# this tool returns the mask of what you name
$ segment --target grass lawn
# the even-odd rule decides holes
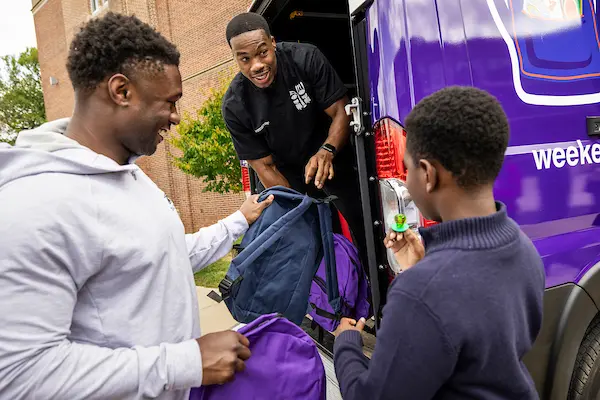
[[[196,273],[194,277],[196,285],[206,287],[213,288],[217,288],[222,279],[224,278],[229,267],[231,260],[231,254],[222,259],[217,261],[204,269]]]
[[[217,288],[219,284],[226,274],[232,259],[232,253],[230,252],[227,256],[222,259],[217,261],[204,269],[196,273],[194,277],[196,285],[211,288]],[[243,238],[239,238],[234,244],[239,244]]]

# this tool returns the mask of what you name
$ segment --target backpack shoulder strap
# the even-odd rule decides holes
[[[242,278],[238,271],[245,268],[252,263],[265,251],[269,248],[287,232],[285,228],[288,224],[292,224],[303,216],[310,208],[314,204],[315,200],[308,196],[293,192],[274,190],[268,190],[259,195],[259,201],[264,201],[271,193],[277,198],[285,197],[289,199],[302,200],[298,205],[290,210],[278,220],[253,239],[251,243],[238,255],[234,259],[225,278],[220,282],[219,289],[223,295],[223,299],[229,298],[229,292],[234,283]],[[268,208],[263,212],[268,213]],[[237,268],[231,268],[235,264]]]
[[[341,313],[341,305],[338,284],[336,263],[335,256],[335,251],[330,204],[333,197],[330,196],[318,204],[319,219],[321,236],[326,269],[326,282],[327,296],[330,304],[336,314]]]
[[[314,202],[312,198],[305,196],[299,205],[289,211],[265,230],[257,237],[236,257],[236,261],[240,266],[243,264],[250,264],[268,248],[287,232],[284,228],[289,224],[293,224],[303,216],[306,211],[308,211]]]

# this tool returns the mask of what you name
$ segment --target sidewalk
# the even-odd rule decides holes
[[[230,314],[224,302],[218,303],[206,296],[213,289],[201,287],[197,287],[198,302],[199,306],[201,331],[202,335],[219,331],[227,330],[233,328],[237,323]]]

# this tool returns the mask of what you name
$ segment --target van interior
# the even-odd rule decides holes
[[[309,43],[318,47],[324,54],[333,66],[349,90],[348,98],[356,97],[356,82],[355,77],[348,5],[347,0],[272,0],[268,5],[263,14],[269,23],[274,37],[278,41]]]

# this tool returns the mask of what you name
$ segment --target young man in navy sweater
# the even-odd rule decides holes
[[[545,283],[543,264],[533,244],[507,215],[505,205],[494,200],[492,187],[502,165],[509,137],[509,127],[505,113],[496,99],[487,93],[471,87],[449,87],[421,100],[406,119],[407,149],[404,160],[408,171],[407,186],[415,202],[425,217],[442,223],[420,231],[425,247],[412,230],[402,234],[389,233],[384,242],[392,250],[404,271],[391,283],[374,352],[371,361],[363,355],[361,334],[364,322],[344,319],[337,331],[334,349],[335,369],[344,399],[402,399],[415,400],[438,399],[538,399],[538,394],[522,359],[531,347],[540,329],[542,320],[542,300]]]

